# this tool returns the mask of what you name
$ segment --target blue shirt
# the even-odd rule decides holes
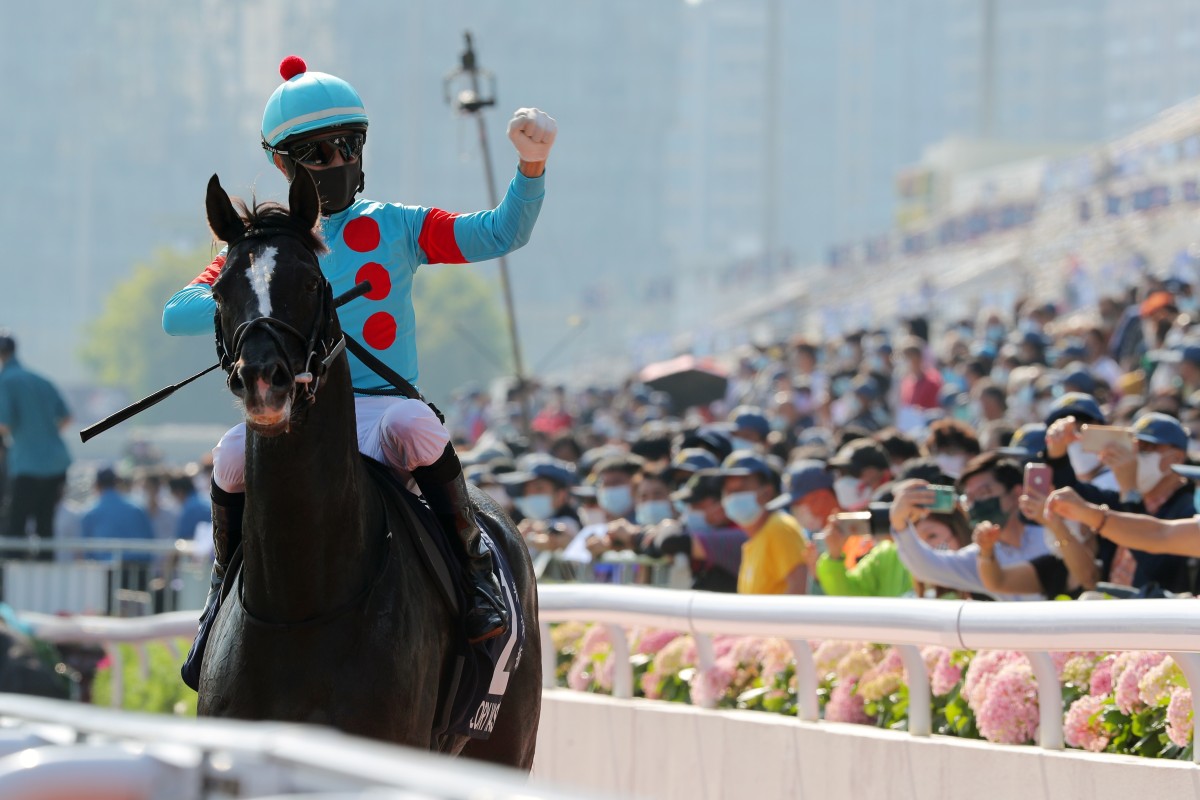
[[[421,264],[478,262],[496,258],[519,248],[529,240],[543,201],[545,177],[528,178],[518,171],[497,208],[469,214],[454,214],[438,209],[358,199],[344,210],[321,219],[322,237],[329,250],[318,259],[323,273],[330,282],[335,298],[366,279],[372,286],[371,292],[337,310],[341,328],[415,387],[419,381],[412,288],[414,275]],[[224,249],[209,268],[168,300],[163,313],[163,329],[170,335],[212,334],[215,306],[211,289],[224,265]],[[385,388],[386,381],[348,352],[353,387],[373,389]]]
[[[192,493],[182,504],[175,534],[175,539],[184,539],[190,541],[194,539],[196,528],[199,523],[211,523],[211,505],[209,501],[201,497],[199,493]]]
[[[145,511],[112,488],[102,491],[95,504],[84,514],[81,524],[81,534],[84,539],[142,539],[150,541],[155,539],[151,521]],[[126,551],[121,557],[126,561],[151,561],[152,555],[147,552]],[[105,561],[113,561],[112,552],[94,552],[88,554],[88,558]]]
[[[10,476],[53,477],[65,474],[71,461],[67,448],[59,432],[59,426],[69,418],[69,412],[60,393],[48,380],[25,369],[14,357],[0,372],[0,424],[10,429],[12,446],[8,454],[8,470]]]

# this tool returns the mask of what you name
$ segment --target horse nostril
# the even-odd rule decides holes
[[[273,389],[285,390],[289,388],[291,381],[290,375],[283,368],[275,367],[271,371],[270,382]]]
[[[242,376],[240,366],[229,372],[228,385],[232,392],[238,393],[243,392],[245,388],[245,382]]]

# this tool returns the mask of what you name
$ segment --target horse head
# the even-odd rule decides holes
[[[318,255],[326,250],[315,228],[319,215],[319,199],[313,179],[302,169],[291,184],[288,208],[269,202],[248,207],[241,200],[231,200],[214,173],[208,184],[206,202],[208,221],[215,236],[227,244],[226,261],[212,291],[217,307],[215,324],[218,353],[231,390],[241,402],[247,427],[263,436],[274,436],[289,430],[301,410],[313,402],[325,371],[345,347],[334,309],[330,285],[320,270]]]

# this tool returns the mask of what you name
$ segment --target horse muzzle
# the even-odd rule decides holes
[[[262,435],[277,435],[287,429],[292,410],[295,381],[290,371],[280,363],[257,365],[239,361],[230,373],[229,384],[231,390],[242,402],[247,427]]]

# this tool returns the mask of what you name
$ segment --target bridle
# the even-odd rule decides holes
[[[287,323],[270,316],[259,316],[240,323],[234,331],[232,351],[226,344],[219,315],[214,317],[216,346],[221,368],[227,373],[227,384],[232,381],[234,367],[241,358],[241,352],[247,333],[260,327],[274,342],[291,377],[293,400],[298,396],[309,405],[315,403],[317,391],[330,365],[346,347],[345,336],[339,333],[336,339],[327,333],[334,325],[334,306],[331,284],[318,268],[320,301],[316,322],[310,334],[306,335]],[[243,234],[228,243],[227,262],[235,247],[247,241],[283,235],[291,236],[307,244],[304,236],[293,228],[285,226],[262,226],[247,229]],[[307,353],[304,370],[298,373],[292,372],[283,339],[283,332],[294,337],[304,344]]]

